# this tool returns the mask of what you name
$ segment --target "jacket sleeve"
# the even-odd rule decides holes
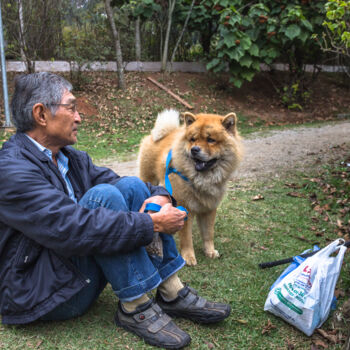
[[[65,256],[97,254],[111,254],[131,251],[137,247],[149,244],[153,237],[153,222],[148,214],[132,212],[117,212],[102,207],[94,210],[86,209],[75,203],[64,193],[51,184],[37,165],[25,160],[19,160],[15,157],[0,158],[0,221],[17,230],[38,243]]]

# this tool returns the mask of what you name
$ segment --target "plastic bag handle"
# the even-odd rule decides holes
[[[340,247],[344,246],[345,242],[345,240],[341,238],[339,238],[328,245],[322,249],[318,251],[315,255],[319,255],[318,256],[322,255],[326,255],[328,256],[335,252],[335,251],[340,249]]]

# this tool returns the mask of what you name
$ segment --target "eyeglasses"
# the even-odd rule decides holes
[[[60,104],[50,103],[50,106],[61,106],[68,107],[66,108],[70,110],[74,113],[78,112],[77,111],[77,104],[75,103],[64,104]]]

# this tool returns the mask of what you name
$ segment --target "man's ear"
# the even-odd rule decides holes
[[[230,133],[234,135],[236,135],[236,130],[237,132],[236,126],[237,122],[237,118],[236,114],[232,112],[226,115],[223,120],[222,123],[225,129]]]
[[[190,125],[196,121],[196,116],[189,112],[185,112],[184,115],[184,116],[186,127],[190,126]]]
[[[44,126],[46,126],[47,122],[47,118],[49,113],[49,111],[42,103],[38,103],[34,105],[32,109],[32,114],[35,121],[37,125]]]

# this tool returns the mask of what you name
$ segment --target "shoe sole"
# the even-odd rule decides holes
[[[130,332],[131,332],[144,340],[147,344],[158,347],[162,348],[171,349],[181,349],[185,347],[190,344],[191,340],[191,338],[185,343],[181,345],[177,346],[174,345],[174,346],[171,345],[167,346],[160,344],[152,339],[153,338],[149,338],[143,335],[138,333],[134,328],[127,325],[121,323],[117,317],[116,315],[115,320],[116,325]]]
[[[167,308],[163,308],[163,311],[171,317],[182,318],[183,318],[196,322],[203,324],[207,324],[216,323],[221,321],[225,319],[229,316],[231,312],[231,308],[228,309],[226,314],[222,315],[218,315],[217,317],[210,317],[212,318],[205,317],[203,318],[188,314],[189,315],[184,315],[184,313],[180,311],[179,312],[168,310],[165,309]]]

